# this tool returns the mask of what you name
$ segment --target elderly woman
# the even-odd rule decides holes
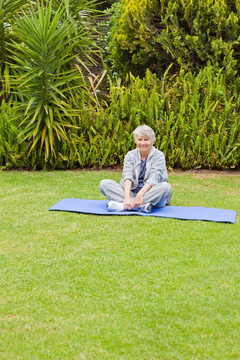
[[[137,148],[127,153],[125,157],[121,181],[120,184],[112,180],[102,180],[100,184],[100,190],[108,199],[108,210],[113,211],[119,211],[135,209],[149,213],[152,211],[152,207],[157,208],[162,207],[170,203],[172,193],[170,184],[167,182],[168,178],[164,154],[153,146],[155,139],[154,131],[148,125],[144,125],[136,128],[133,132]]]

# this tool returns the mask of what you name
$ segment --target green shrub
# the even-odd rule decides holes
[[[204,67],[209,60],[218,69],[223,67],[229,77],[233,78],[236,72],[240,73],[240,64],[239,60],[240,50],[239,44],[240,32],[239,18],[240,8],[238,0],[229,1],[201,0],[192,1],[188,0],[122,0],[113,7],[113,11],[109,49],[113,64],[120,74],[125,74],[129,71],[141,75],[148,68],[157,73],[160,77],[172,62],[175,70],[181,67],[187,69],[198,70]]]
[[[17,108],[18,107],[2,102],[1,106],[0,117],[0,169],[15,169],[38,170],[43,169],[58,168],[59,162],[51,155],[47,163],[45,162],[44,153],[40,153],[36,151],[29,152],[30,147],[30,143],[25,140],[23,135],[21,135],[22,129],[20,126],[20,123],[22,119],[21,114],[18,113]]]
[[[22,147],[20,144],[21,139],[18,138],[19,132],[18,125],[19,121],[16,116],[14,120],[10,120],[15,114],[14,110],[8,105],[3,101],[1,105],[0,120],[0,168],[16,168],[21,167],[21,157],[25,158],[27,154],[26,149],[26,143]],[[25,161],[23,159],[23,164]]]
[[[156,146],[164,152],[169,167],[179,167],[184,169],[195,168],[223,169],[232,168],[239,168],[240,162],[240,126],[239,122],[240,108],[240,98],[237,93],[227,87],[224,74],[220,71],[217,76],[210,65],[196,75],[183,70],[177,75],[172,76],[167,71],[160,82],[149,70],[143,79],[130,74],[127,78],[128,82],[125,86],[118,82],[110,82],[110,101],[106,107],[102,106],[97,112],[89,109],[78,120],[76,124],[79,129],[71,130],[71,147],[65,147],[65,155],[62,151],[60,156],[67,161],[69,167],[101,167],[122,164],[126,152],[135,147],[132,131],[140,124],[145,123],[152,127],[156,133]]]

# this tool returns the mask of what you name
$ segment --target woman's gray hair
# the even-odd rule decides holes
[[[135,142],[137,141],[137,138],[141,136],[146,137],[151,139],[153,143],[154,143],[156,139],[155,134],[151,127],[150,127],[146,125],[140,125],[133,131]]]

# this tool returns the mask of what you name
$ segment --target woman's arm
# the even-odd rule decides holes
[[[131,190],[132,181],[130,179],[126,179],[124,182],[124,208],[128,210],[131,210],[133,207],[133,202],[132,202],[130,194]]]
[[[168,177],[166,163],[164,154],[161,151],[157,150],[156,150],[151,160],[151,167],[150,172],[146,180],[151,186],[155,186],[157,183],[164,182],[168,180]]]

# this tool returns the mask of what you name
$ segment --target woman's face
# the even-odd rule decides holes
[[[148,155],[150,151],[153,144],[152,140],[150,138],[143,136],[139,136],[136,141],[136,144],[141,154],[146,155]]]

